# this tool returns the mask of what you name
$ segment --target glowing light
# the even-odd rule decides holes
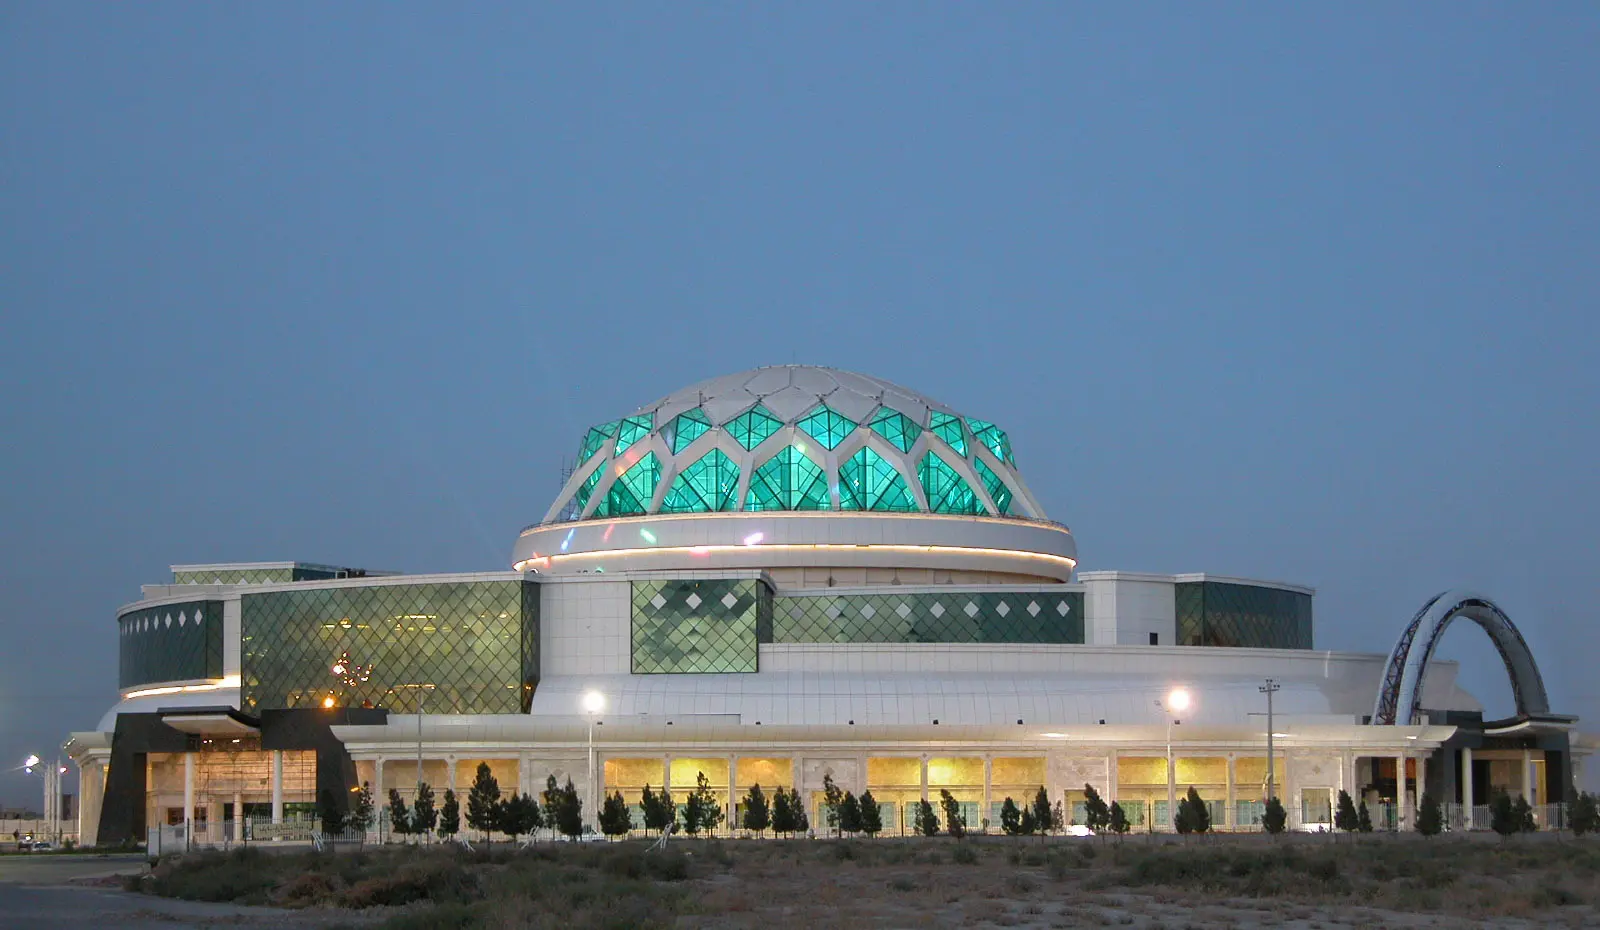
[[[756,532],[743,537],[742,544],[747,547],[756,545],[762,542],[764,536],[764,532]]]
[[[616,524],[612,523],[608,524],[603,534],[602,541],[609,541]]]
[[[331,672],[346,684],[351,686],[368,681],[373,667],[369,665],[364,666],[352,662],[348,651],[344,651],[331,667]],[[407,618],[411,619],[423,619],[421,618]],[[429,627],[425,629],[433,629]]]
[[[24,767],[31,768],[39,764],[41,760],[36,754],[29,754],[24,762]]]
[[[1040,734],[1042,738],[1055,739],[1067,739],[1069,734],[1056,732],[1046,732]]]
[[[212,691],[227,688],[237,688],[241,684],[238,676],[226,676],[218,681],[210,683],[182,686],[168,686],[130,691],[122,694],[124,700],[142,697],[163,695],[179,693]]]
[[[606,702],[605,696],[601,693],[594,690],[590,690],[583,695],[583,706],[586,712],[593,714],[598,714],[604,710]]]
[[[768,544],[761,547],[766,551],[877,551],[984,556],[1032,560],[1075,568],[1077,560],[1067,557],[1031,551],[959,546],[893,544],[854,544],[819,543],[815,544]],[[699,546],[662,546],[648,549],[634,548],[607,549],[588,552],[539,557],[549,567],[555,559],[628,557],[646,552],[653,554],[687,553],[695,549],[702,549],[708,552],[738,552],[748,548],[741,544],[716,544]],[[516,569],[531,563],[530,559],[513,564]]]
[[[709,554],[709,548],[703,545],[691,547],[689,551],[691,555],[704,557]]]
[[[805,444],[797,441],[793,444],[797,451],[803,454],[807,451]]]
[[[575,533],[576,528],[571,529],[563,540],[560,546],[560,551],[564,553],[567,552]]]
[[[334,707],[335,703],[335,698],[331,695],[323,699],[322,706],[326,709],[330,709]]]
[[[1169,693],[1167,700],[1167,709],[1175,711],[1183,711],[1188,709],[1192,705],[1191,696],[1188,691],[1182,688],[1176,688]]]
[[[639,534],[644,540],[652,545],[656,543],[657,539],[653,533],[647,529],[641,527]]]

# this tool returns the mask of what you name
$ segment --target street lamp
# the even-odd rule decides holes
[[[1175,768],[1172,745],[1172,729],[1174,722],[1173,714],[1185,711],[1192,706],[1192,696],[1185,688],[1178,687],[1171,690],[1164,699],[1155,701],[1155,705],[1163,710],[1167,718],[1166,752],[1168,817],[1172,817],[1176,804]],[[1150,822],[1150,829],[1154,830],[1154,817]]]
[[[52,836],[57,846],[61,845],[59,828],[60,812],[60,776],[68,770],[62,765],[58,756],[54,764],[37,773],[33,771],[44,763],[38,755],[29,753],[21,767],[26,774],[40,774],[43,780],[44,798],[43,816],[49,825],[47,835]]]
[[[598,824],[599,807],[597,797],[599,781],[596,771],[596,757],[593,740],[595,719],[605,708],[606,698],[602,693],[596,690],[589,690],[582,696],[582,705],[588,716],[588,775],[589,779],[588,794],[592,815]]]

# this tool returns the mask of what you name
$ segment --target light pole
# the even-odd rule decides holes
[[[1167,796],[1168,803],[1167,816],[1173,818],[1176,805],[1176,786],[1174,761],[1172,745],[1172,728],[1174,724],[1173,713],[1186,711],[1191,705],[1192,701],[1190,694],[1186,689],[1179,687],[1172,690],[1164,700],[1156,700],[1155,705],[1164,711],[1167,719],[1166,754]],[[1154,830],[1154,816],[1150,821],[1150,830]]]
[[[1268,678],[1257,690],[1267,696],[1267,798],[1269,802],[1275,797],[1273,696],[1281,687],[1272,679]]]
[[[583,695],[583,706],[588,716],[588,774],[589,784],[587,793],[589,800],[590,812],[594,819],[594,823],[598,824],[599,805],[597,796],[599,781],[596,771],[596,757],[593,736],[596,716],[604,710],[606,701],[605,696],[597,690],[590,690]]]
[[[65,772],[58,756],[53,765],[39,773],[43,779],[44,801],[42,814],[48,825],[48,836],[52,837],[54,844],[59,848],[61,842],[59,821],[60,787],[60,775]],[[41,758],[36,754],[29,754],[21,767],[27,774],[35,774],[34,769],[42,764]]]

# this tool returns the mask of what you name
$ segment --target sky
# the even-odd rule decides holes
[[[1451,586],[1481,590],[1506,608],[1536,652],[1555,708],[1600,723],[1595,595],[1600,324],[1600,7],[1583,2],[1414,4],[1042,3],[968,4],[97,4],[3,0],[0,9],[0,770],[93,726],[116,699],[116,611],[176,563],[301,560],[410,571],[504,570],[516,531],[542,517],[585,430],[696,380],[762,365],[797,362],[859,370],[903,384],[1010,431],[1021,472],[1050,515],[1073,527],[1084,570],[1201,571],[1314,585],[1317,647],[1384,653],[1423,601]],[[1512,710],[1506,677],[1486,636],[1458,623],[1442,647],[1493,715]],[[0,801],[38,805],[38,780],[0,772]]]

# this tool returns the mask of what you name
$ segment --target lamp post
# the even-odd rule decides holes
[[[596,770],[596,756],[593,737],[596,716],[604,710],[606,701],[605,696],[597,690],[590,690],[583,695],[583,707],[588,716],[588,774],[589,784],[587,793],[589,801],[590,813],[594,818],[594,823],[598,824],[599,806],[598,801],[599,781]]]
[[[1176,804],[1176,788],[1174,759],[1172,745],[1172,729],[1175,721],[1172,715],[1177,712],[1183,712],[1191,706],[1192,701],[1191,696],[1186,689],[1179,687],[1172,690],[1164,700],[1156,700],[1155,705],[1164,711],[1167,719],[1166,742],[1166,765],[1168,809],[1166,814],[1169,818],[1173,817]],[[1150,830],[1154,830],[1154,816],[1150,822]]]
[[[58,848],[60,844],[60,775],[66,772],[58,756],[53,764],[40,773],[43,781],[44,799],[42,815],[48,824],[48,834]],[[36,754],[29,754],[21,767],[27,774],[35,774],[34,769],[42,764],[43,760]]]
[[[1273,695],[1282,687],[1269,677],[1257,690],[1267,696],[1267,799],[1269,803],[1275,796],[1274,759],[1274,742]]]

